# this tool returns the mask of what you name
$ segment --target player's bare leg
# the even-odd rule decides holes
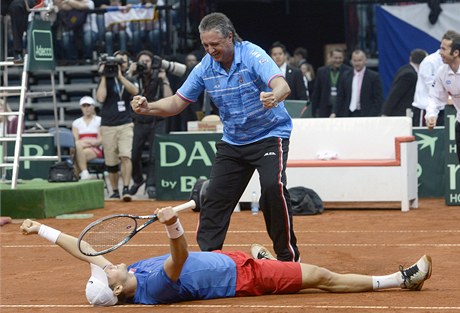
[[[302,288],[316,288],[332,292],[361,292],[381,289],[394,288],[398,288],[421,291],[424,281],[430,278],[432,269],[431,264],[431,258],[425,255],[413,265],[406,269],[400,268],[400,271],[389,275],[381,276],[372,276],[356,274],[339,274],[317,266],[306,264],[301,264],[302,274]]]

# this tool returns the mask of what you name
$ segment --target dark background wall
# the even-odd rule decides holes
[[[323,65],[324,60],[323,56],[325,44],[345,43],[344,12],[343,1],[331,0],[299,0],[277,1],[224,1],[215,1],[215,11],[224,13],[231,19],[239,35],[245,40],[249,40],[267,50],[274,41],[279,41],[283,42],[291,54],[297,46],[304,46],[309,52],[309,61],[316,68]]]

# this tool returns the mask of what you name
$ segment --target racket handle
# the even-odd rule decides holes
[[[173,207],[173,209],[176,213],[180,212],[184,210],[190,209],[194,209],[196,206],[196,204],[194,200],[191,200],[187,202],[177,206]]]

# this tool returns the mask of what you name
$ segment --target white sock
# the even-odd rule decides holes
[[[396,272],[396,273],[388,275],[382,276],[372,276],[373,290],[374,290],[399,287],[402,282],[401,274],[400,272]]]

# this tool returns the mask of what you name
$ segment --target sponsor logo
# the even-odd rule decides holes
[[[264,154],[264,158],[266,156],[276,156],[276,153],[274,152],[267,152]]]
[[[262,64],[267,62],[269,61],[265,58],[263,58],[259,60],[259,63]]]

